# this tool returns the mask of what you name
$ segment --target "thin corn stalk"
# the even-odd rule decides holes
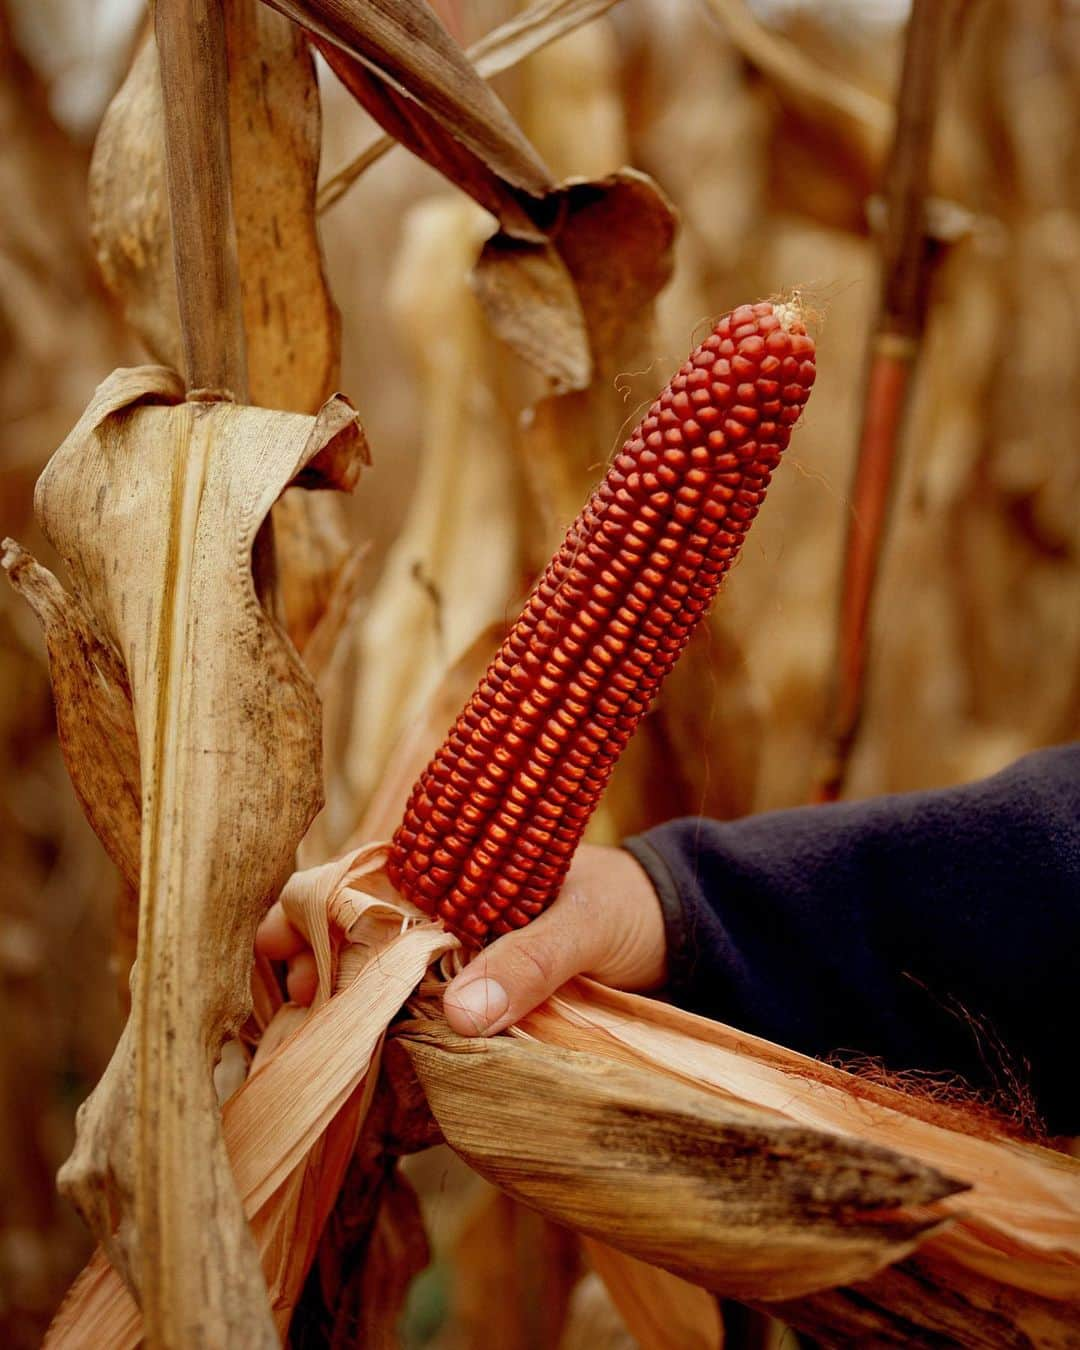
[[[835,800],[843,791],[862,713],[871,640],[874,590],[884,544],[890,494],[911,381],[925,321],[933,249],[926,218],[930,159],[947,38],[957,15],[953,5],[935,0],[915,0],[909,21],[894,140],[885,179],[886,232],[883,239],[881,293],[878,317],[868,356],[868,376],[843,571],[843,580],[836,638],[836,668],[825,765],[815,795],[819,801]]]

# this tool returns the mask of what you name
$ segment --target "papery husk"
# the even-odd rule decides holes
[[[236,1186],[258,1250],[273,1306],[277,1335],[284,1337],[325,1220],[333,1206],[374,1089],[374,1074],[385,1029],[432,961],[456,946],[456,939],[400,903],[381,870],[386,848],[376,843],[316,869],[294,875],[281,897],[291,919],[311,939],[320,965],[320,990],[311,1010],[285,1004],[264,1033],[250,1074],[222,1110],[222,1131]],[[140,1316],[119,1275],[99,1249],[59,1310],[45,1343],[49,1346],[133,1348],[143,1336]],[[335,949],[348,938],[352,943],[343,962],[336,961]]]
[[[924,1318],[930,1327],[947,1325],[949,1308],[966,1307],[970,1329],[952,1343],[985,1345],[986,1326],[1038,1326],[1046,1345],[1067,1345],[1078,1278],[1077,1164],[1040,1148],[970,1135],[921,1118],[918,1102],[768,1043],[644,998],[577,981],[536,1011],[509,1037],[465,1041],[428,1014],[440,985],[429,980],[412,1006],[426,1015],[398,1029],[390,1053],[410,1060],[442,1132],[475,1168],[546,1214],[701,1284],[744,1299],[784,1299],[783,1316],[814,1323],[828,1341],[831,1326],[855,1325],[860,1296],[819,1292],[856,1279],[883,1326],[893,1299],[900,1309],[923,1271]],[[364,913],[395,926],[412,921],[380,870],[384,847],[375,845],[294,878],[286,892],[287,910],[312,943],[320,971],[320,1002],[311,1014],[287,1006],[264,1038],[256,1070],[224,1109],[232,1163],[256,1230],[280,1235],[263,1249],[268,1278],[282,1291],[280,1317],[297,1287],[287,1235],[312,1204],[329,1209],[336,1175],[306,1198],[280,1184],[304,1168],[305,1151],[338,1127],[334,1112],[354,1099],[391,1016],[430,960],[453,944],[436,926],[422,921],[378,948],[339,962],[338,994],[325,998],[337,944],[361,933]],[[87,1345],[85,1327],[114,1329],[117,1279],[90,1269],[65,1304],[48,1344]],[[691,1345],[695,1317],[716,1329],[715,1317],[680,1285],[641,1273],[671,1300]],[[559,1103],[556,1111],[537,1113],[538,1099]]]
[[[669,1080],[658,1098],[656,1076],[585,1052],[569,1053],[504,1037],[481,1040],[458,1037],[442,1021],[431,1019],[404,1024],[394,1041],[408,1056],[446,1141],[482,1176],[553,1219],[695,1282],[741,1297],[784,1298],[865,1277],[913,1250],[918,1239],[941,1221],[928,1206],[963,1187],[934,1171],[876,1146],[783,1123],[752,1107],[723,1103],[698,1089]],[[551,1112],[537,1112],[537,1102],[558,1104]]]
[[[320,801],[318,711],[310,679],[255,596],[250,567],[256,533],[277,494],[303,470],[351,487],[366,449],[353,411],[337,398],[316,418],[217,404],[181,403],[182,389],[172,371],[143,368],[110,376],[38,482],[39,519],[72,578],[72,597],[53,587],[52,604],[66,607],[73,627],[90,621],[116,658],[101,691],[54,657],[61,722],[79,733],[67,750],[79,761],[95,751],[117,716],[121,667],[131,692],[141,771],[140,933],[132,1017],[102,1082],[80,1113],[78,1142],[61,1181],[136,1288],[149,1278],[199,1286],[193,1319],[227,1327],[233,1312],[245,1316],[251,1337],[274,1333],[252,1326],[252,1311],[264,1303],[263,1286],[221,1144],[211,1071],[222,1041],[242,1024],[250,1004],[250,947],[255,924],[291,866],[293,850]],[[210,1271],[183,1258],[211,1233]],[[103,765],[117,787],[132,771],[128,761]],[[122,852],[131,849],[130,812]]]
[[[970,1133],[962,1116],[925,1106],[917,1100],[738,1030],[651,1000],[576,980],[521,1023],[514,1033],[662,1070],[730,1101],[748,1102],[790,1120],[897,1150],[968,1184],[973,1189],[940,1205],[954,1220],[931,1239],[934,1250],[962,1266],[1007,1285],[1055,1300],[1080,1299],[1080,1163],[1058,1152],[1014,1140]]]

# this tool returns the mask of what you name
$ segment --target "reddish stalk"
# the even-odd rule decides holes
[[[934,248],[926,227],[929,163],[937,112],[943,53],[956,11],[955,0],[914,0],[906,38],[894,136],[883,187],[887,223],[882,238],[881,291],[877,318],[869,343],[865,394],[842,575],[832,699],[827,736],[827,758],[815,788],[814,801],[836,800],[843,792],[863,712],[866,678],[871,652],[874,593],[887,531],[891,492],[915,366],[924,329]]]

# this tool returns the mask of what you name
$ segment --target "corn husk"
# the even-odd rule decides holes
[[[684,1077],[730,1100],[751,1100],[792,1120],[876,1142],[903,1151],[970,1184],[971,1191],[941,1207],[960,1217],[934,1237],[934,1246],[948,1257],[1009,1286],[1053,1299],[1075,1299],[1080,1293],[1080,1165],[1063,1154],[1005,1139],[980,1137],[962,1130],[962,1117],[933,1120],[920,1111],[918,1102],[894,1090],[875,1085],[739,1031],[660,1004],[651,1004],[649,1017],[641,1017],[641,999],[580,980],[522,1023],[516,1034],[538,1036],[546,1042],[615,1055],[634,1064],[647,1063]]]
[[[763,1251],[786,1256],[791,1235],[784,1222],[746,1210],[735,1229],[753,1224],[760,1237],[751,1253],[730,1223],[700,1246],[718,1215],[738,1212],[743,1183],[715,1184],[733,1159],[696,1160],[684,1177],[699,1204],[685,1208],[663,1203],[672,1180],[652,1150],[665,1136],[673,1149],[687,1125],[716,1144],[733,1128],[745,1144],[760,1146],[761,1112],[722,1109],[697,1091],[672,1086],[659,1106],[651,1078],[610,1061],[514,1044],[510,1039],[464,1042],[439,1023],[425,1019],[395,1037],[412,1060],[443,1132],[482,1170],[496,1170],[501,1184],[522,1188],[551,1217],[594,1228],[679,1267],[728,1282],[737,1277],[709,1259],[716,1252],[738,1258],[746,1289],[757,1287]],[[321,1203],[300,1184],[304,1164],[323,1137],[331,1148],[341,1112],[361,1089],[388,1023],[433,959],[456,945],[455,940],[396,901],[381,869],[382,849],[373,846],[293,878],[283,897],[287,911],[312,942],[320,972],[320,996],[309,1014],[285,1006],[266,1031],[252,1073],[223,1109],[223,1129],[235,1180],[261,1250],[282,1332],[300,1284],[288,1274],[303,1266],[295,1231]],[[825,1262],[782,1277],[785,1290],[812,1289],[841,1270],[875,1270],[938,1221],[918,1207],[954,1187],[935,1173],[855,1145],[860,1177],[843,1165],[835,1176],[849,1202],[858,1196],[915,1205],[912,1216],[893,1215],[893,1224],[869,1224],[860,1236],[841,1235],[822,1204],[819,1225]],[[48,1345],[135,1344],[140,1332],[132,1301],[120,1297],[118,1274],[105,1274],[100,1254],[72,1291],[51,1331]],[[565,1102],[557,1121],[535,1119],[536,1092],[556,1089]],[[357,939],[339,963],[336,996],[328,997],[335,942]],[[849,1162],[849,1145],[822,1135],[814,1144]],[[501,1135],[487,1111],[512,1114],[516,1133]],[[794,1172],[807,1163],[820,1184],[820,1167],[809,1155],[788,1160]],[[626,1190],[631,1177],[642,1204],[628,1217]],[[336,1193],[334,1173],[317,1193],[324,1207]],[[689,1116],[671,1110],[671,1092],[692,1103]],[[769,1140],[810,1138],[806,1131],[783,1128]],[[816,1249],[806,1232],[793,1240],[807,1257]],[[460,1064],[478,1056],[461,1081]],[[478,1154],[476,1134],[489,1141]],[[352,1140],[355,1117],[345,1124]]]
[[[419,1018],[397,1030],[392,1053],[408,1057],[445,1136],[477,1170],[552,1218],[691,1281],[745,1299],[785,1300],[785,1315],[819,1320],[851,1318],[852,1301],[817,1291],[861,1279],[887,1311],[923,1271],[923,1318],[938,1326],[943,1289],[968,1300],[973,1336],[985,1334],[989,1294],[1021,1324],[1040,1325],[1047,1345],[1066,1345],[1080,1282],[1080,1166],[1061,1155],[1009,1141],[976,1137],[940,1120],[926,1120],[918,1102],[768,1043],[647,999],[576,981],[507,1035],[483,1042],[456,1037],[432,1013],[439,983],[429,979],[412,1005]],[[286,1007],[265,1035],[256,1070],[224,1110],[225,1132],[235,1173],[258,1232],[278,1234],[262,1251],[271,1288],[299,1287],[280,1278],[291,1244],[286,1235],[312,1202],[282,1186],[359,1091],[392,1015],[433,956],[453,942],[398,901],[380,869],[382,849],[375,845],[294,878],[286,892],[287,909],[312,942],[320,972],[320,999],[308,1015]],[[57,1320],[50,1343],[85,1344],[86,1327],[113,1332],[119,1296],[97,1266],[86,1273]],[[665,1293],[692,1320],[694,1303],[677,1284]],[[362,941],[337,955],[336,995],[328,998],[337,945],[350,936]],[[917,1263],[879,1274],[917,1248]],[[537,1100],[558,1101],[558,1111],[537,1113]],[[371,919],[381,923],[381,938],[371,938]]]

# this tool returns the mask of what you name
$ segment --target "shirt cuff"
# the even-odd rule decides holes
[[[695,947],[692,931],[693,926],[671,871],[663,857],[645,837],[638,835],[622,840],[621,847],[632,855],[648,875],[660,902],[665,935],[667,977],[664,991],[674,993],[688,986],[695,961]]]

